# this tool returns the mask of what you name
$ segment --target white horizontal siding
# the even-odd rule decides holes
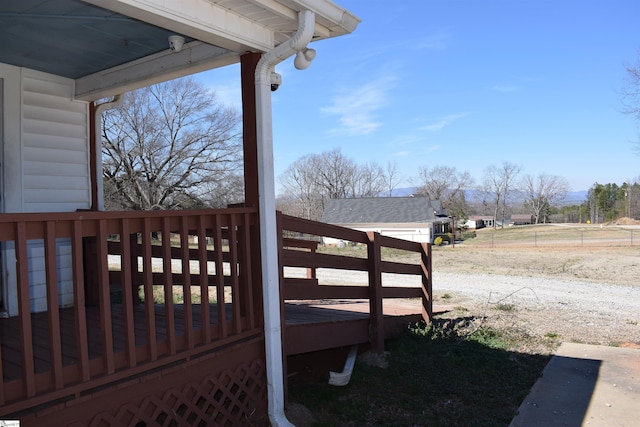
[[[22,150],[23,172],[23,212],[49,212],[72,211],[90,208],[89,141],[88,116],[88,105],[84,102],[73,101],[73,81],[36,72],[26,72],[23,79],[23,143]]]
[[[24,71],[25,77],[23,81],[23,89],[26,93],[30,92],[42,94],[48,94],[60,98],[70,100],[73,98],[73,85],[71,80],[58,77],[54,75],[39,72],[32,70],[25,69]]]
[[[21,113],[19,146],[13,147],[12,157],[20,166],[11,178],[13,187],[9,191],[21,192],[21,197],[10,207],[11,211],[24,212],[67,212],[90,208],[90,192],[88,103],[73,100],[74,81],[31,70],[22,69],[20,101],[19,105],[13,104]],[[43,240],[30,240],[28,244],[28,271],[30,306],[32,312],[47,311],[47,290]],[[60,308],[73,305],[73,292],[71,243],[69,239],[56,239],[56,286]],[[9,286],[7,309],[10,315],[17,315],[17,306],[15,268],[7,268],[7,282]],[[15,263],[14,242],[7,242],[5,256],[9,266]]]
[[[82,164],[72,164],[54,163],[42,161],[32,161],[34,162],[24,161],[24,167],[32,169],[35,172],[32,174],[39,176],[50,176],[77,177],[81,178],[85,176],[86,170],[86,165]]]
[[[23,155],[25,162],[45,162],[57,164],[66,164],[83,165],[87,170],[87,153],[79,151],[62,149],[51,147],[46,148],[25,146],[23,151]],[[25,172],[25,176],[32,174],[42,175],[39,169],[35,168],[32,171]],[[84,176],[86,179],[87,175],[85,172]]]
[[[47,310],[47,301],[46,278],[44,245],[42,240],[32,240],[27,242],[27,250],[29,259],[28,264],[29,268],[30,308],[32,312],[39,312]],[[71,243],[70,239],[56,239],[56,257],[57,275],[58,303],[61,308],[68,307],[73,305],[73,294],[72,271],[70,262],[71,256]]]

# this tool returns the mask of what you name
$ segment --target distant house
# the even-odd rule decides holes
[[[431,200],[426,197],[392,197],[333,199],[329,200],[325,208],[322,218],[323,222],[342,226],[362,231],[373,231],[388,236],[419,242],[432,242],[434,234],[447,232],[450,220],[444,213],[440,202]],[[341,244],[335,239],[326,239],[325,244]]]
[[[486,217],[478,216],[470,216],[464,225],[469,229],[479,229],[483,228],[487,226],[487,222],[489,222],[493,225],[493,217],[489,217],[489,221],[485,222]]]
[[[490,215],[475,215],[469,217],[469,222],[468,220],[466,224],[470,229],[475,228],[471,225],[475,222],[476,229],[484,227],[494,227],[497,223],[494,217]],[[482,227],[479,227],[480,223],[482,223]]]
[[[511,215],[510,223],[509,224],[514,226],[519,225],[528,225],[533,223],[533,216],[529,214],[515,214]]]

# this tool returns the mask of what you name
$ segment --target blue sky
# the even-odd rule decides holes
[[[338,4],[363,19],[353,34],[311,44],[318,56],[307,70],[295,70],[292,57],[275,69],[283,76],[283,85],[273,94],[274,146],[276,178],[294,161],[307,154],[341,148],[342,153],[360,163],[375,161],[383,165],[395,161],[405,180],[399,187],[410,186],[410,178],[417,175],[419,167],[453,166],[480,181],[486,167],[507,161],[522,166],[522,174],[551,174],[565,177],[574,191],[589,189],[594,183],[621,183],[640,178],[640,153],[636,149],[640,130],[632,118],[621,113],[621,91],[625,83],[625,65],[640,62],[640,0],[445,0],[399,0],[389,1],[339,0]],[[239,66],[203,73],[199,77],[215,90],[223,102],[240,107]]]

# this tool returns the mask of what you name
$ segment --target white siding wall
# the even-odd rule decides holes
[[[431,230],[430,226],[419,227],[413,228],[409,227],[405,228],[394,228],[388,227],[384,228],[380,227],[370,227],[351,225],[347,227],[360,231],[367,232],[373,231],[385,236],[421,243],[427,243],[431,242]],[[324,237],[323,242],[328,245],[339,245],[341,240],[329,237]]]
[[[88,105],[84,102],[72,101],[73,91],[73,81],[61,79],[41,73],[25,72],[23,80],[23,212],[66,212],[90,208],[90,190],[88,140]]]
[[[21,88],[19,94],[14,93],[9,99],[5,96],[5,110],[19,111],[19,121],[11,123],[19,138],[4,141],[3,154],[5,162],[12,162],[12,166],[3,169],[5,212],[67,212],[90,208],[89,132],[87,103],[73,100],[74,81],[27,69],[19,69],[19,73],[12,73],[14,79],[9,83]],[[30,305],[33,312],[47,310],[43,240],[28,241],[29,265]],[[58,286],[58,299],[61,307],[71,306],[73,302],[71,270],[71,245],[69,239],[56,239],[56,255]],[[13,245],[9,244],[5,249],[7,290],[5,306],[9,315],[17,315],[17,296]],[[7,66],[1,66],[0,72],[8,70]]]

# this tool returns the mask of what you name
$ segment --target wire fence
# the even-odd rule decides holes
[[[630,247],[635,246],[640,246],[640,228],[635,229],[614,227],[600,227],[596,226],[586,227],[569,227],[559,226],[551,228],[547,227],[542,229],[535,227],[529,228],[525,226],[517,229],[490,229],[480,230],[476,233],[476,237],[468,241],[475,246],[487,246],[491,247],[512,246],[546,247],[551,246],[583,247],[604,246]]]

